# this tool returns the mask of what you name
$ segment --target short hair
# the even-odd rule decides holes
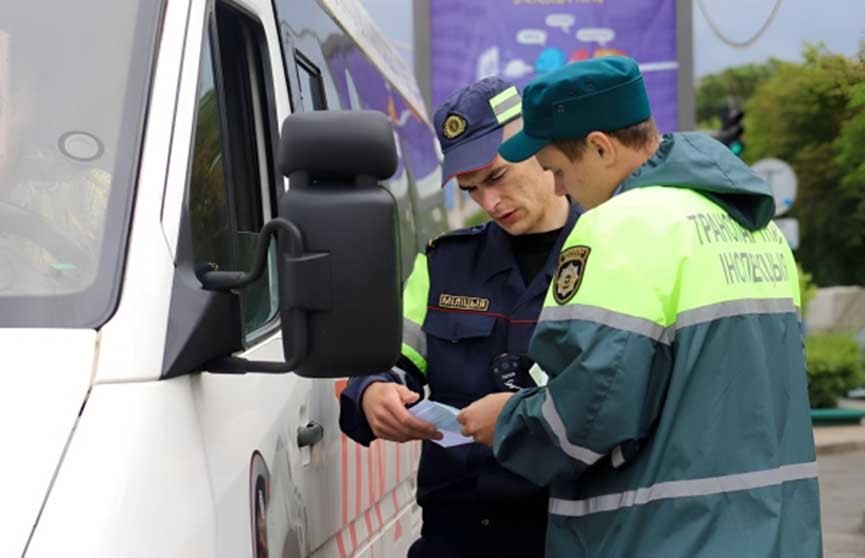
[[[617,140],[627,148],[638,149],[648,146],[659,135],[654,121],[652,117],[629,127],[604,133]],[[571,161],[576,161],[582,157],[588,145],[586,140],[587,135],[579,138],[569,139],[554,139],[551,143],[557,148]]]

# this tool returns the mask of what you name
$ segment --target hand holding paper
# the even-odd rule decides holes
[[[490,394],[474,402],[461,411],[457,418],[461,426],[461,433],[472,437],[475,442],[492,447],[496,423],[499,415],[507,402],[515,393],[503,392]]]
[[[433,441],[444,447],[450,447],[469,443],[473,442],[472,438],[460,435],[460,426],[457,420],[459,410],[453,407],[443,404],[426,400],[409,409],[409,411],[418,418],[434,425],[443,435],[441,439]]]
[[[406,409],[406,405],[413,403],[418,400],[419,395],[401,384],[386,382],[376,382],[368,386],[361,399],[361,405],[368,422],[375,436],[381,439],[399,442],[404,442],[413,440],[436,439],[441,437],[441,433],[430,423],[419,419]]]

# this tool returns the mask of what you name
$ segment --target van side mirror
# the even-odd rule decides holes
[[[394,197],[378,183],[392,176],[398,165],[392,124],[383,114],[372,111],[318,111],[291,115],[283,123],[279,149],[279,166],[291,185],[278,204],[279,217],[267,223],[261,231],[254,268],[249,272],[206,271],[199,278],[206,289],[223,290],[239,288],[254,281],[265,270],[270,235],[278,235],[278,264],[279,302],[285,363],[255,362],[232,356],[218,361],[209,369],[219,372],[296,372],[305,377],[324,378],[367,374],[391,368],[399,356],[402,332],[398,217]]]
[[[402,305],[400,283],[399,234],[396,202],[390,193],[378,183],[393,176],[398,164],[393,129],[385,114],[373,111],[357,112],[316,111],[287,118],[282,130],[279,158],[280,170],[289,180],[290,188],[279,201],[279,216],[294,223],[303,234],[305,251],[312,254],[305,260],[292,259],[293,248],[284,235],[280,239],[280,309],[285,357],[300,358],[297,373],[311,377],[334,377],[385,370],[393,366],[399,356],[402,332]]]

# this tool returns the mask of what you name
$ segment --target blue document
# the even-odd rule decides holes
[[[460,410],[455,408],[441,403],[425,400],[409,409],[413,415],[434,425],[443,435],[442,440],[431,440],[444,447],[455,446],[474,442],[472,438],[460,435],[460,426],[456,417]]]

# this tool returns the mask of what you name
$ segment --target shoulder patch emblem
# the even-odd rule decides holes
[[[456,114],[450,114],[444,122],[442,134],[448,139],[455,139],[464,133],[466,128],[466,120],[462,117]]]
[[[558,264],[553,280],[553,295],[556,302],[560,305],[566,304],[577,292],[581,284],[587,262],[591,249],[587,246],[578,245],[565,250],[559,255]]]
[[[487,312],[490,305],[490,300],[486,298],[461,295],[457,295],[442,293],[439,297],[439,306],[443,308],[451,309]]]

